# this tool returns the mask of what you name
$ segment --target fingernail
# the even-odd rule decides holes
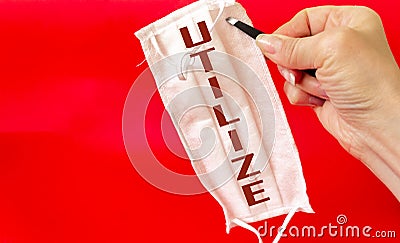
[[[325,90],[321,88],[321,83],[318,83],[318,87],[317,88],[318,92],[318,96],[322,98],[328,100],[326,99],[330,99],[329,98]]]
[[[273,35],[262,34],[258,35],[256,39],[256,43],[260,49],[261,49],[265,52],[269,53],[270,54],[274,54],[280,51],[282,44],[282,40],[274,35]]]
[[[278,66],[278,70],[280,73],[284,78],[284,79],[293,85],[295,85],[295,76],[290,70],[279,65]]]
[[[329,98],[325,90],[321,89],[320,88],[319,94],[320,92],[320,97],[327,99],[329,99]]]
[[[313,106],[323,106],[323,105],[325,101],[326,100],[323,100],[319,98],[312,96],[309,99],[309,104]]]

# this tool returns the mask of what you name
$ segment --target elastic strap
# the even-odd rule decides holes
[[[283,223],[280,228],[279,227],[278,233],[273,241],[273,243],[278,243],[282,235],[290,221],[296,212],[298,208],[296,207],[294,208],[292,208],[287,215]]]
[[[277,234],[272,243],[278,243],[281,238],[283,233],[286,229],[287,226],[294,215],[297,211],[298,207],[294,207],[296,208],[292,208],[287,215],[283,223],[279,229]],[[258,230],[253,227],[252,226],[237,218],[236,218],[232,220],[232,223],[234,223],[239,226],[248,230],[252,232],[257,236],[259,243],[263,243],[261,236]]]
[[[257,237],[259,241],[259,243],[263,243],[261,236],[258,230],[253,227],[250,225],[236,218],[232,220],[232,222],[239,226],[248,230],[254,233]]]
[[[143,59],[140,63],[135,66],[138,67],[142,65],[146,60],[147,59]]]
[[[225,1],[220,1],[219,4],[219,11],[215,20],[212,25],[210,29],[210,32],[212,32],[217,22],[220,18],[222,14],[225,7]]]

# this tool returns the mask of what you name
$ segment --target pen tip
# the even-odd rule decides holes
[[[227,19],[226,17],[226,20],[229,24],[234,25],[238,22],[238,20],[232,17],[228,17]]]

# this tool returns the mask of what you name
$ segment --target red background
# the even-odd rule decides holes
[[[132,34],[138,29],[193,1],[139,1],[38,2],[0,2],[0,239],[1,243],[22,242],[256,242],[255,235],[237,227],[227,236],[222,210],[210,195],[183,196],[173,195],[154,188],[143,180],[133,168],[124,149],[121,120],[125,98],[132,84],[147,65],[135,67],[144,58],[139,42]],[[282,91],[283,80],[272,64],[270,68],[283,103],[301,158],[311,204],[317,214],[297,213],[290,224],[299,226],[308,225],[320,226],[335,223],[337,214],[346,214],[349,225],[369,225],[375,229],[399,231],[400,203],[366,167],[346,153],[332,137],[323,129],[310,109],[290,106]],[[397,61],[400,61],[399,2],[392,0],[314,1],[241,1],[255,25],[266,32],[272,32],[302,8],[327,4],[368,5],[381,15],[389,41]],[[180,172],[191,173],[190,165],[174,158],[158,140],[155,148],[158,157],[168,168]],[[153,140],[161,139],[159,118],[163,110],[157,96],[151,103],[153,117],[147,125],[154,135]],[[269,225],[281,225],[283,216],[268,220]],[[326,237],[318,240],[351,240]],[[283,239],[283,243],[297,239]],[[253,226],[264,225],[261,221]],[[308,242],[316,239],[301,239]]]

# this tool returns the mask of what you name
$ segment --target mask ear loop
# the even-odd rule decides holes
[[[179,72],[178,77],[180,80],[186,80],[186,78],[184,74],[189,66],[192,66],[194,63],[194,58],[189,56],[189,60],[188,61],[185,57],[189,55],[189,54],[193,54],[199,50],[200,48],[200,46],[194,48],[190,51],[188,51],[182,56],[180,64],[180,68]],[[215,20],[212,24],[209,31],[210,31],[211,34],[217,22],[218,22],[222,15],[225,7],[225,1],[220,1],[219,4],[219,11]]]
[[[253,227],[250,225],[242,221],[237,218],[236,218],[232,220],[232,222],[239,226],[248,230],[252,232],[257,236],[259,243],[263,243],[261,236],[258,230]]]
[[[145,61],[146,63],[146,59],[144,58],[140,63],[135,66],[137,67],[141,66]]]
[[[211,32],[213,31],[215,26],[217,22],[220,18],[221,17],[225,7],[225,1],[220,1],[219,4],[219,11],[215,20],[212,25],[210,29],[210,33]]]
[[[272,243],[278,243],[280,239],[281,238],[283,233],[286,229],[287,226],[294,215],[297,211],[298,207],[294,207],[296,208],[292,208],[287,215],[283,223],[280,228],[279,227],[278,233],[274,239]]]
[[[282,236],[284,231],[285,231],[287,226],[294,215],[297,212],[298,208],[299,207],[295,207],[290,210],[281,226],[282,227],[279,227],[278,233],[274,239],[272,243],[278,243]],[[237,218],[236,218],[232,220],[232,222],[239,226],[252,232],[257,236],[259,243],[263,243],[261,236],[258,230],[255,229],[255,228],[248,224]]]

